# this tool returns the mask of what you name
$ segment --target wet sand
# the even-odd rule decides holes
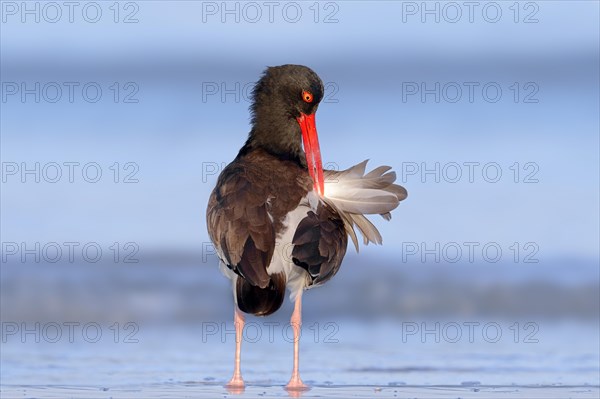
[[[457,343],[411,340],[404,343],[397,337],[397,324],[340,321],[337,343],[316,342],[308,333],[301,344],[301,374],[311,390],[300,393],[289,393],[284,389],[291,367],[291,344],[281,339],[254,343],[246,342],[243,346],[242,369],[247,386],[244,392],[237,393],[223,388],[231,372],[234,342],[230,339],[222,341],[212,336],[203,343],[199,328],[153,328],[142,325],[134,343],[115,343],[107,328],[105,339],[92,343],[82,341],[50,343],[16,339],[13,335],[2,345],[0,398],[230,398],[237,397],[258,398],[313,397],[334,398],[528,398],[600,398],[598,348],[590,346],[597,332],[595,324],[569,325],[541,324],[536,343],[514,343],[512,335],[495,343],[481,341]]]
[[[291,397],[314,398],[318,397],[325,398],[471,398],[500,399],[526,398],[530,399],[575,398],[599,398],[600,388],[589,386],[456,386],[447,385],[441,386],[401,386],[403,387],[351,385],[343,386],[314,386],[308,391],[299,394],[289,393],[281,386],[264,385],[248,386],[242,394],[229,392],[219,384],[213,384],[188,382],[176,384],[161,384],[145,386],[100,387],[84,386],[4,386],[1,393],[1,398],[37,398],[46,399],[83,398],[87,399],[96,398],[128,399],[135,398],[256,398],[280,398]]]

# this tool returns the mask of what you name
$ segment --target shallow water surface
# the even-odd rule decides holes
[[[482,321],[441,322],[436,335],[436,321],[413,322],[427,332],[413,333],[414,323],[342,320],[331,324],[309,321],[304,324],[301,346],[301,369],[303,378],[312,388],[302,397],[363,398],[375,397],[548,398],[597,398],[600,392],[599,385],[598,345],[590,347],[597,327],[590,323],[578,324],[540,323],[535,335],[515,337],[513,323]],[[238,394],[222,388],[232,370],[234,339],[230,322],[171,327],[143,325],[132,335],[121,327],[117,337],[114,326],[101,326],[102,338],[89,330],[86,337],[75,328],[71,343],[66,335],[56,343],[46,342],[42,334],[39,344],[34,334],[7,336],[2,348],[2,398],[28,397],[53,398],[77,397],[88,398],[228,397]],[[292,345],[286,337],[286,324],[249,318],[243,349],[242,368],[248,386],[242,394],[247,397],[286,397],[290,395],[283,388],[291,371]],[[469,338],[467,329],[455,330],[457,326],[471,325],[473,335]],[[490,323],[501,330],[501,336],[491,335]],[[457,330],[466,335],[457,340]],[[483,336],[483,327],[487,324],[489,330]]]

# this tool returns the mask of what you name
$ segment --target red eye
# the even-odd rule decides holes
[[[312,103],[313,99],[313,94],[308,91],[303,91],[302,94],[302,99],[307,103]]]

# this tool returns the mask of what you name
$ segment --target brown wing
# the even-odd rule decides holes
[[[307,215],[298,225],[293,240],[294,247],[292,251],[293,262],[307,271],[312,279],[311,285],[317,285],[323,283],[335,275],[339,269],[347,248],[348,236],[345,230],[343,221],[337,211],[326,203],[320,203],[316,213],[310,210]]]
[[[269,285],[270,279],[267,270],[274,253],[276,234],[282,230],[284,219],[289,212],[297,207],[300,201],[312,187],[312,179],[295,161],[283,160],[260,149],[255,149],[240,155],[223,170],[211,195],[207,210],[207,227],[212,240],[227,266],[254,286],[265,288]]]
[[[216,186],[210,197],[207,212],[207,225],[210,236],[218,251],[224,257],[223,261],[232,270],[246,279],[251,285],[263,288],[267,287],[270,281],[267,269],[273,255],[275,244],[275,231],[272,219],[269,214],[269,174],[259,173],[243,162],[234,162],[226,167],[220,175]]]

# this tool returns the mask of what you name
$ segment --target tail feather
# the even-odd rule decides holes
[[[239,275],[236,282],[236,301],[240,310],[246,313],[258,316],[266,316],[271,314],[279,309],[283,302],[286,286],[285,273],[275,273],[270,276],[269,285],[265,288],[253,285],[244,278]]]
[[[345,229],[352,241],[355,247],[357,252],[359,252],[359,248],[358,239],[356,233],[354,229],[354,222],[351,217],[349,213],[342,212],[338,210],[342,219],[343,220]],[[328,201],[330,205],[334,206],[335,207],[332,202]]]
[[[365,174],[365,178],[371,178],[383,175],[386,172],[392,169],[390,166],[384,165],[374,169],[366,175]],[[366,162],[368,161],[363,161]]]
[[[387,213],[396,208],[399,202],[396,195],[381,189],[356,189],[354,188],[350,189],[344,188],[340,190],[328,190],[329,187],[326,186],[325,191],[327,198],[333,202],[340,210],[351,213],[360,214],[378,214]]]
[[[407,197],[407,192],[404,187],[394,184],[397,176],[389,166],[380,166],[365,174],[368,159],[344,171],[325,171],[325,199],[337,209],[342,217],[348,233],[358,250],[358,242],[354,228],[355,225],[363,237],[365,245],[371,242],[382,244],[382,238],[377,228],[363,215],[368,214],[379,214],[386,220],[391,220],[391,211],[397,207],[401,201]]]
[[[398,201],[401,201],[407,198],[408,194],[406,189],[402,186],[394,184],[390,184],[389,186],[385,188],[386,191],[391,193],[395,195],[398,199]]]
[[[369,242],[373,242],[377,244],[382,244],[382,237],[380,233],[370,220],[363,215],[359,214],[350,214],[352,219],[361,233],[363,237],[364,244],[368,245]]]

